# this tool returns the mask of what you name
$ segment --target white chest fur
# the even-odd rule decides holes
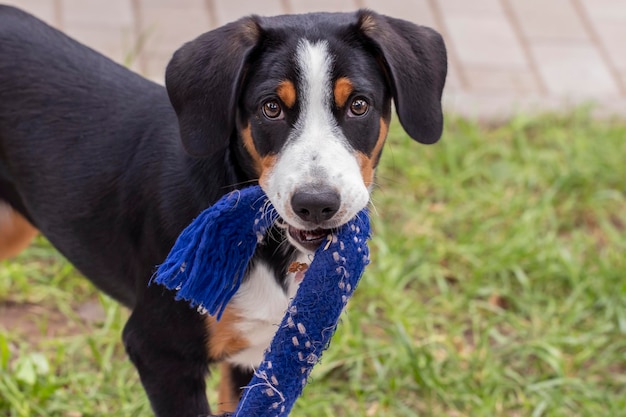
[[[257,368],[262,361],[264,352],[268,347],[281,322],[290,301],[295,295],[299,285],[295,279],[295,273],[288,273],[287,280],[288,288],[287,292],[278,284],[271,269],[264,262],[258,262],[254,267],[248,278],[242,285],[231,301],[232,307],[243,317],[235,326],[240,333],[249,343],[248,347],[227,359],[228,362],[249,369]],[[310,259],[305,255],[301,255],[297,261],[310,263]]]

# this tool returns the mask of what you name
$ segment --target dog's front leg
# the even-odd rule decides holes
[[[142,383],[157,417],[196,417],[211,414],[206,395],[206,379],[209,361],[206,348],[206,328],[203,317],[190,308],[187,303],[174,301],[174,296],[159,286],[150,286],[138,301],[123,331],[123,340],[130,358],[138,370]]]

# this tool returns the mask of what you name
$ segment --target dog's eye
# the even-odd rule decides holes
[[[369,103],[365,99],[361,97],[356,97],[350,105],[349,114],[351,116],[358,116],[356,117],[362,116],[366,114],[369,108]]]
[[[264,116],[270,119],[283,119],[284,115],[280,103],[276,100],[269,100],[264,103],[262,108]]]

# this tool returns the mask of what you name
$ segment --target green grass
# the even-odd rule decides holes
[[[626,416],[626,121],[592,121],[583,111],[566,116],[518,117],[502,126],[486,127],[461,119],[448,118],[444,138],[437,146],[421,146],[411,141],[397,125],[393,127],[378,175],[374,215],[373,259],[333,340],[292,414],[315,417],[508,416]],[[118,338],[127,312],[102,296],[72,270],[42,239],[16,260],[0,263],[0,313],[3,306],[40,311],[26,335],[18,328],[0,332],[0,416],[150,416],[150,411],[135,373],[126,358]],[[94,298],[103,305],[107,316],[88,330],[75,309]],[[43,337],[56,328],[57,336]]]

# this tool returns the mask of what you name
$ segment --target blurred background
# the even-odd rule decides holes
[[[597,112],[626,114],[626,54],[623,49],[626,38],[626,2],[618,0],[359,0],[262,0],[8,0],[9,4],[17,5],[102,53],[154,80],[162,81],[165,66],[173,52],[183,43],[212,28],[252,13],[267,15],[321,11],[348,11],[363,7],[438,29],[448,44],[450,70],[445,93],[446,108],[468,116],[489,117],[506,116],[520,110],[569,108],[582,102],[595,102],[599,104]]]
[[[372,261],[333,339],[294,410],[296,417],[626,417],[626,0],[13,0],[8,0],[87,45],[159,83],[167,63],[176,48],[207,30],[252,13],[267,15],[316,11],[347,11],[364,7],[438,29],[447,41],[450,72],[444,94],[446,117],[443,139],[434,146],[420,146],[410,139],[396,121],[392,124],[372,195]],[[41,236],[17,258],[0,262],[0,416],[18,417],[152,416],[152,412],[119,338],[129,312],[96,290]],[[216,378],[210,378],[209,394],[215,406]]]

